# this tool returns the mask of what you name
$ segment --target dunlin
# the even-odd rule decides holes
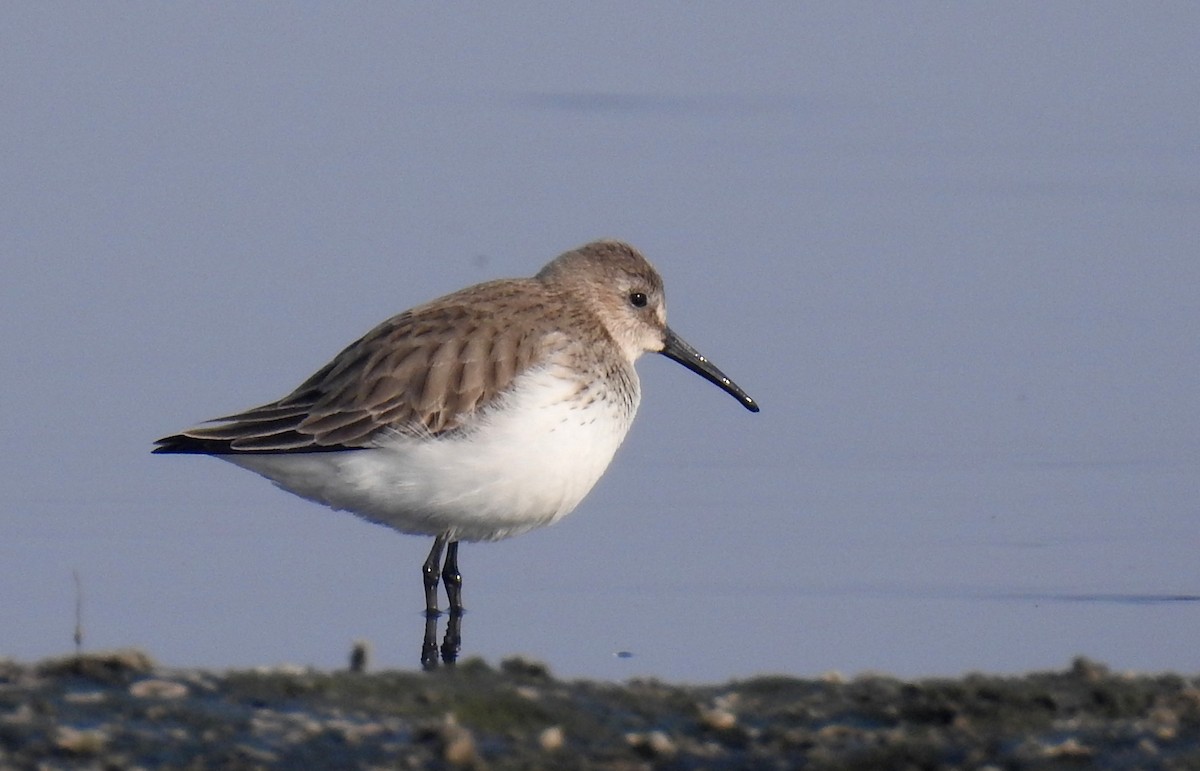
[[[454,615],[462,610],[457,542],[503,539],[556,521],[573,510],[601,476],[630,427],[641,397],[634,361],[647,351],[663,354],[717,385],[754,413],[760,408],[745,392],[667,326],[663,285],[658,273],[635,248],[619,241],[597,241],[560,255],[531,278],[492,281],[467,288],[390,318],[344,349],[332,361],[282,399],[158,440],[154,452],[212,455],[258,473],[291,493],[408,533],[436,538],[423,568],[427,614],[436,615],[439,572]]]

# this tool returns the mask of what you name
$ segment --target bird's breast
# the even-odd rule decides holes
[[[630,428],[640,397],[638,381],[630,366],[596,379],[582,378],[575,369],[552,363],[521,374],[508,390],[466,424],[462,430],[435,438],[393,437],[360,461],[373,466],[363,477],[378,505],[356,507],[364,515],[403,530],[434,533],[452,530],[462,540],[491,540],[511,536],[558,520],[575,508],[603,474]]]

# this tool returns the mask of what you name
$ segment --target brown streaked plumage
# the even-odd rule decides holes
[[[491,282],[468,288],[390,318],[353,343],[291,393],[278,401],[210,421],[219,424],[197,427],[160,441],[160,452],[185,447],[190,439],[205,443],[204,452],[312,452],[369,448],[377,434],[389,428],[407,433],[436,435],[461,427],[465,420],[510,385],[514,377],[542,355],[553,341],[538,329],[552,320],[527,313],[517,315],[518,323],[498,328],[493,319],[507,317],[536,284],[530,279]]]

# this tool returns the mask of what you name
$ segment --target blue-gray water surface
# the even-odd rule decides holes
[[[710,681],[765,672],[885,671],[907,676],[1060,667],[1079,653],[1135,670],[1200,670],[1200,511],[1200,179],[1198,6],[1039,5],[765,6],[753,10],[612,4],[590,8],[426,9],[167,5],[121,15],[101,7],[17,5],[4,12],[0,174],[2,420],[6,438],[0,554],[0,654],[30,659],[71,649],[79,574],[85,647],[141,646],[169,665],[226,667],[282,662],[342,667],[354,639],[371,640],[375,666],[416,667],[423,629],[419,568],[429,544],[299,500],[232,466],[203,458],[150,457],[151,441],[190,424],[282,396],[354,338],[390,314],[477,280],[530,274],[558,252],[599,236],[635,242],[665,274],[672,326],[757,398],[763,413],[752,416],[715,388],[660,356],[641,362],[644,402],[631,435],[593,494],[562,524],[506,542],[464,546],[463,656],[533,655],[564,676]]]

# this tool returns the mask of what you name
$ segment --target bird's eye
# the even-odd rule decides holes
[[[645,307],[648,302],[648,298],[646,294],[641,292],[631,292],[629,296],[630,303],[635,307],[640,308]]]

